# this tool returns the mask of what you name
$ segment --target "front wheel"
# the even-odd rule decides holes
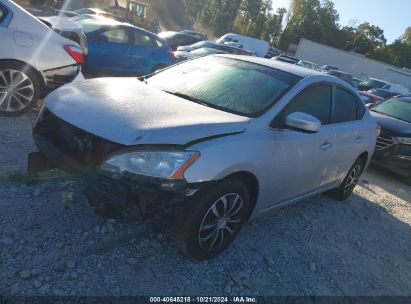
[[[336,199],[340,201],[343,201],[347,199],[352,193],[359,180],[360,177],[364,169],[365,163],[363,159],[362,158],[358,158],[350,169],[347,175],[340,186],[334,190],[330,191],[329,194]]]
[[[177,247],[184,255],[193,260],[201,260],[213,258],[228,248],[242,227],[246,219],[249,206],[249,194],[246,186],[240,181],[236,179],[228,179],[210,189],[205,189],[199,192],[191,199],[187,203],[186,209],[180,217],[176,220],[175,237]]]
[[[40,94],[40,85],[36,74],[32,70],[22,63],[10,61],[0,63],[0,115],[7,115],[5,116],[18,115],[27,112],[36,104]]]

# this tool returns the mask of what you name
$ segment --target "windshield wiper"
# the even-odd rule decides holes
[[[211,107],[210,105],[205,102],[201,100],[185,94],[183,93],[171,91],[166,90],[162,90],[165,92],[178,97],[194,102],[200,104],[204,106]]]

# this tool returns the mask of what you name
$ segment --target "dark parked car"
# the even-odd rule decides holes
[[[175,57],[170,47],[165,40],[162,39],[155,34],[129,24],[103,20],[84,19],[77,22],[82,25],[88,41],[88,53],[83,71],[87,75],[146,75],[163,68],[174,63]]]
[[[374,162],[406,178],[407,183],[411,183],[411,97],[398,97],[389,99],[378,104],[371,108],[371,113],[374,117],[382,129],[378,138],[373,158]]]
[[[196,37],[192,35],[186,34],[179,32],[168,31],[166,32],[162,32],[158,34],[159,36],[160,37],[166,40],[170,46],[174,51],[180,46],[190,45],[203,40],[203,39]]]
[[[292,64],[295,64],[299,62],[301,60],[297,58],[292,56],[284,55],[284,54],[271,58],[274,60],[280,61]]]
[[[180,32],[182,33],[194,36],[199,38],[203,40],[208,40],[208,36],[205,34],[199,32],[188,30],[184,30]]]
[[[324,72],[326,73],[326,74],[337,77],[349,83],[350,85],[354,86],[353,83],[353,76],[351,74],[340,71],[334,70],[329,70]]]

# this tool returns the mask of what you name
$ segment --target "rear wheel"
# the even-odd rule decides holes
[[[180,251],[192,260],[202,260],[212,258],[227,249],[236,236],[246,220],[249,203],[249,194],[245,185],[237,179],[228,179],[215,186],[211,189],[205,189],[196,194],[193,198],[188,201],[186,209],[182,217],[179,216],[175,227],[175,236],[176,244]]]
[[[27,65],[17,62],[8,61],[0,63],[0,115],[7,115],[5,116],[18,115],[27,112],[36,104],[40,94],[40,83],[35,73]]]
[[[352,193],[355,187],[358,183],[360,177],[364,169],[365,163],[363,159],[362,158],[358,158],[350,169],[347,175],[340,186],[336,189],[329,192],[330,195],[336,199],[340,201],[343,201],[347,199]]]

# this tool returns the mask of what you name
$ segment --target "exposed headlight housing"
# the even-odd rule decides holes
[[[116,175],[120,175],[125,172],[152,177],[168,179],[184,179],[184,173],[189,166],[199,158],[200,153],[195,151],[139,151],[137,152],[128,152],[121,154],[115,155],[105,161],[100,167],[101,170]]]
[[[395,138],[397,142],[404,144],[406,144],[411,145],[411,137],[397,137]]]

